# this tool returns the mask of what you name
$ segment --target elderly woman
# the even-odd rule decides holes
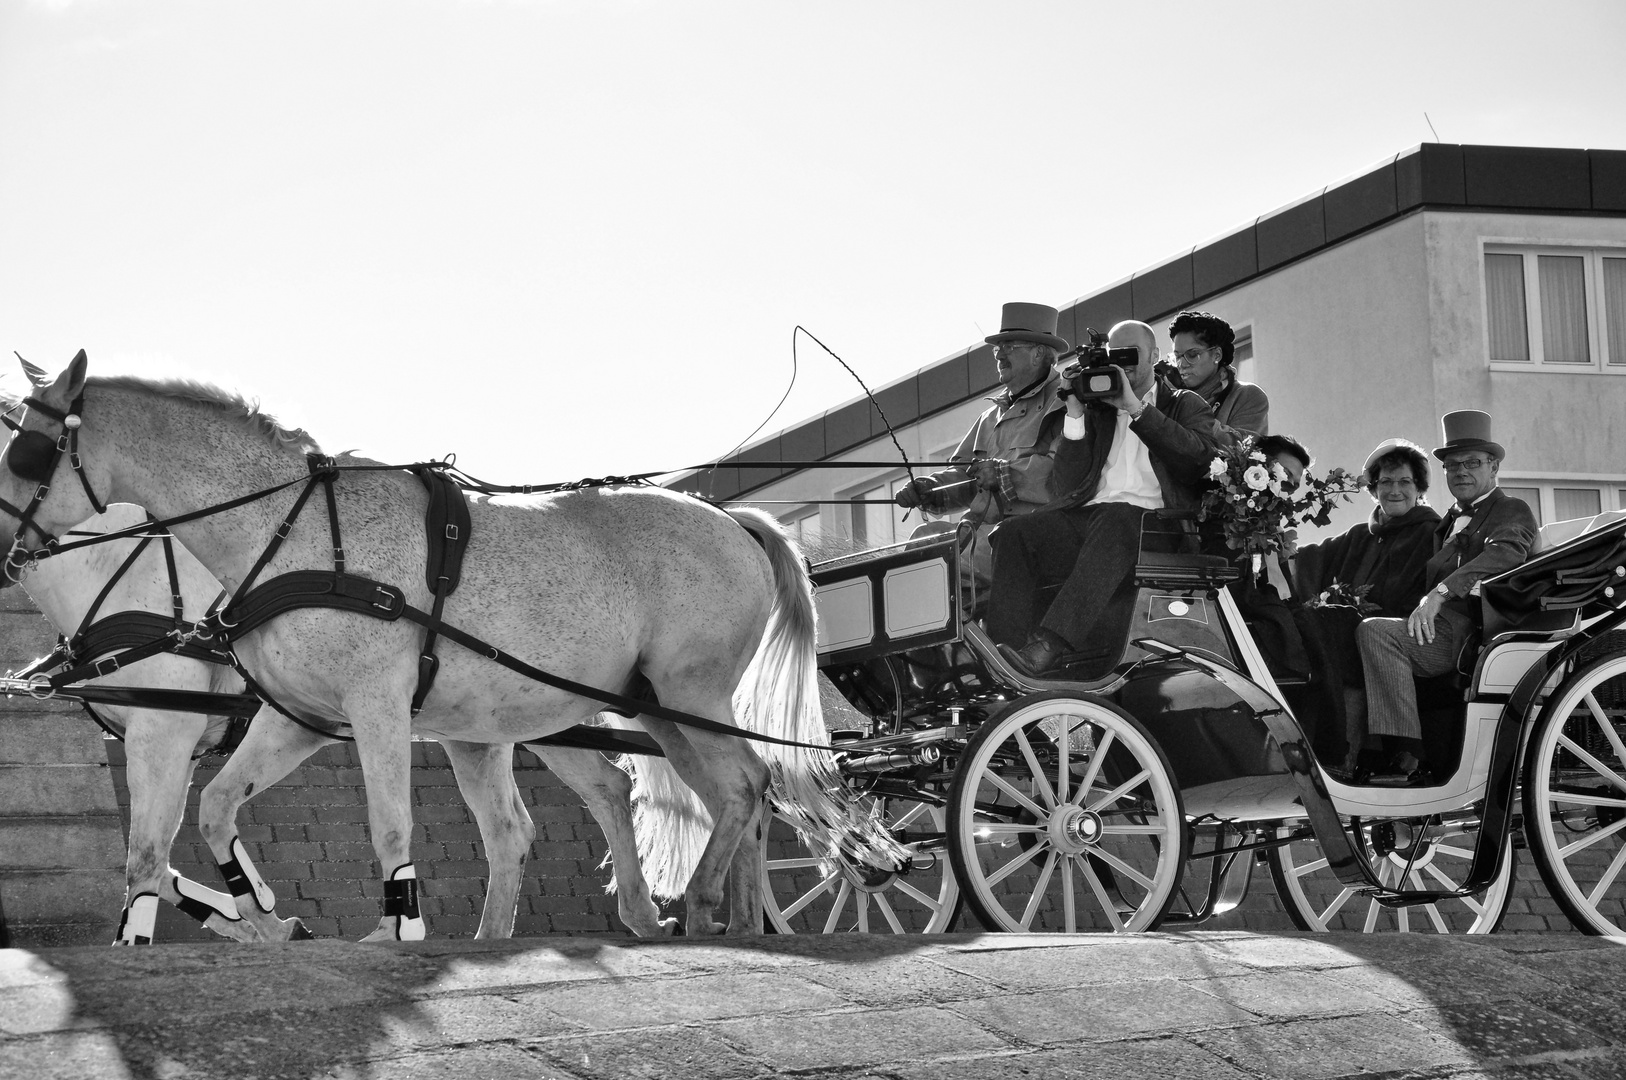
[[[1425,566],[1432,554],[1434,531],[1441,517],[1421,499],[1429,488],[1428,457],[1421,447],[1403,439],[1389,439],[1372,451],[1365,463],[1366,488],[1377,503],[1371,519],[1330,540],[1298,549],[1294,576],[1295,594],[1316,606],[1301,611],[1307,649],[1325,656],[1311,658],[1326,674],[1323,708],[1343,723],[1332,723],[1315,739],[1317,752],[1352,769],[1364,734],[1363,670],[1353,634],[1361,618],[1375,616],[1406,618],[1426,591]]]

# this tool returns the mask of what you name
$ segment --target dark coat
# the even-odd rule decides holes
[[[1226,431],[1235,441],[1252,434],[1261,436],[1269,434],[1268,397],[1259,386],[1235,379],[1216,411],[1216,418],[1222,430]]]
[[[1129,427],[1147,445],[1153,470],[1157,477],[1166,507],[1190,509],[1197,504],[1200,485],[1221,441],[1212,410],[1198,393],[1172,389],[1159,381],[1154,400]],[[1060,440],[1050,483],[1055,500],[1047,508],[1074,508],[1088,503],[1097,492],[1116,432],[1117,410],[1111,406],[1092,402],[1086,409],[1084,438]]]
[[[1480,580],[1519,566],[1540,548],[1539,527],[1528,504],[1494,487],[1474,509],[1471,523],[1452,540],[1447,541],[1449,513],[1434,531],[1436,550],[1426,565],[1426,588],[1432,588],[1444,581],[1449,595],[1445,606],[1470,619],[1477,619],[1477,601],[1469,602],[1469,592]]]
[[[1370,584],[1365,600],[1380,607],[1377,616],[1403,618],[1410,614],[1428,588],[1426,577],[1427,565],[1435,550],[1435,530],[1441,519],[1431,506],[1418,505],[1397,519],[1383,518],[1381,510],[1376,510],[1372,521],[1356,525],[1345,533],[1321,543],[1302,546],[1298,551],[1294,590],[1303,600],[1310,600],[1340,581],[1353,590]]]

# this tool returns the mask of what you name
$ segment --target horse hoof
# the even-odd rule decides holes
[[[293,925],[290,932],[289,941],[311,940],[315,940],[315,936],[300,919],[296,918],[292,920]]]
[[[674,917],[661,920],[659,926],[661,936],[672,937],[680,937],[685,936],[685,930],[681,922]]]

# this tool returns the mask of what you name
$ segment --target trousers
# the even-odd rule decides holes
[[[1147,510],[1127,503],[1097,503],[1079,507],[1039,511],[1002,522],[991,535],[993,551],[993,581],[986,621],[989,634],[995,641],[1021,648],[1037,624],[1056,634],[1076,650],[1087,651],[1105,615],[1120,606],[1112,603],[1130,584],[1139,552],[1141,521]],[[1038,591],[1060,581],[1061,587],[1046,609]]]
[[[1414,676],[1433,677],[1452,671],[1462,645],[1474,627],[1470,618],[1446,607],[1436,617],[1434,642],[1420,645],[1409,636],[1404,619],[1376,618],[1364,620],[1355,632],[1364,668],[1367,697],[1367,727],[1369,734],[1422,738]]]

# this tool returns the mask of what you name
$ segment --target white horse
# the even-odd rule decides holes
[[[826,742],[816,685],[811,587],[801,558],[772,517],[750,510],[721,511],[681,494],[643,487],[607,487],[519,499],[475,500],[462,584],[445,604],[444,621],[559,677],[616,692],[644,678],[662,706],[733,728],[736,688],[746,726],[796,743]],[[289,512],[316,444],[302,431],[285,429],[235,396],[198,384],[121,377],[89,381],[83,352],[59,376],[37,390],[0,473],[0,496],[20,507],[18,546],[36,531],[59,532],[88,514],[86,486],[104,501],[136,502],[164,520],[290,481],[296,486],[173,529],[222,584],[236,592]],[[353,732],[366,778],[371,836],[385,875],[385,913],[373,938],[421,937],[410,852],[410,734],[474,744],[523,742],[559,731],[601,711],[601,701],[534,680],[442,638],[439,678],[416,719],[409,714],[424,632],[418,623],[326,608],[289,611],[233,644],[238,656],[264,690],[309,721]],[[827,751],[771,745],[772,769],[740,738],[645,715],[638,718],[709,814],[712,830],[684,890],[689,934],[721,933],[713,915],[730,880],[731,931],[761,932],[760,876],[764,794],[772,778],[781,805],[794,813],[817,851],[844,850],[892,867],[907,857],[875,820],[853,810]],[[257,579],[332,566],[332,545],[342,542],[352,575],[394,586],[419,613],[433,606],[424,578],[426,494],[415,476],[392,470],[344,472],[335,486],[342,538],[330,537],[325,514],[315,508],[294,527]],[[200,807],[200,827],[219,861],[231,858],[237,795],[276,780],[326,740],[303,726],[255,725]],[[77,438],[78,477],[64,454],[51,459],[48,493],[40,497],[18,450],[34,431],[28,453],[37,457],[41,439]],[[662,815],[644,814],[640,825],[658,827]]]
[[[299,919],[277,917],[274,897],[239,844],[234,849],[254,891],[241,900],[183,877],[167,863],[183,815],[196,753],[219,745],[227,729],[227,718],[118,705],[97,705],[97,717],[125,739],[131,805],[125,904],[115,945],[152,941],[159,899],[175,905],[218,934],[240,941],[275,941],[308,935]],[[169,617],[173,612],[169,571],[160,541],[151,541],[127,563],[141,541],[128,538],[78,548],[36,563],[22,584],[50,622],[66,635],[74,634],[109,581],[112,585],[96,611],[97,619],[119,612],[146,611]],[[508,937],[512,932],[524,865],[535,829],[514,782],[509,745],[445,743],[459,787],[477,819],[490,866],[486,899],[476,937]],[[551,769],[581,794],[622,856],[614,860],[623,922],[641,936],[657,936],[672,928],[659,919],[637,862],[630,813],[630,780],[597,753],[561,748],[531,747]],[[241,694],[244,682],[229,666],[164,651],[94,681],[97,685],[172,689]],[[200,618],[221,591],[218,583],[184,546],[173,543],[171,551],[184,617]],[[73,536],[120,531],[146,522],[147,512],[131,504],[116,504],[72,529]],[[232,788],[242,799],[212,785],[203,793],[233,819],[248,791]],[[294,726],[267,706],[254,717],[254,725]],[[273,771],[264,763],[254,763],[250,770],[262,776]],[[313,750],[336,739],[313,743]]]

